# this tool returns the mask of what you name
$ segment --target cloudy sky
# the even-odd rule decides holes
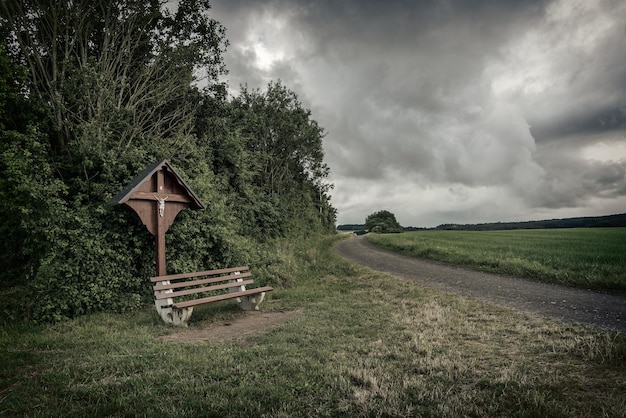
[[[359,0],[212,0],[213,16],[225,26],[230,45],[224,59],[230,72],[227,77],[233,96],[241,84],[264,89],[270,81],[279,80],[296,94],[327,133],[324,143],[326,161],[331,169],[332,201],[338,212],[338,224],[363,223],[366,216],[381,209],[392,211],[402,225],[430,227],[445,223],[471,223],[604,215],[626,212],[626,2],[622,0]]]

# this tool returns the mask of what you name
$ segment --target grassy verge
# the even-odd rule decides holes
[[[261,306],[263,310],[303,308],[304,314],[258,338],[245,341],[186,343],[159,339],[182,331],[162,323],[151,307],[129,316],[99,314],[49,326],[7,325],[0,331],[0,416],[204,416],[227,417],[255,416],[278,417],[313,416],[626,416],[626,337],[621,334],[566,325],[426,289],[345,263],[332,252],[332,239],[323,239],[309,245],[285,245],[277,249],[286,261],[282,267],[285,278],[296,274],[289,287],[275,290]],[[216,320],[241,315],[231,303],[208,306],[194,313],[190,329],[199,329]]]
[[[513,231],[422,231],[399,234],[370,234],[368,238],[373,243],[384,248],[411,256],[442,261],[484,271],[494,272],[571,286],[622,293],[626,293],[626,228],[581,228],[574,229],[517,230]]]

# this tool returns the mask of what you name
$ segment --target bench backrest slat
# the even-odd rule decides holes
[[[199,288],[195,288],[173,292],[167,293],[162,293],[155,295],[155,299],[157,300],[189,295],[198,293],[207,292],[226,289],[231,288],[238,287],[242,285],[249,285],[255,282],[252,280],[243,280],[245,281],[228,283],[206,287]]]
[[[197,280],[191,281],[183,281],[174,283],[166,284],[156,284],[153,289],[156,291],[172,289],[206,284],[213,283],[230,280],[235,280],[253,276],[250,272],[246,272],[241,274],[232,274],[228,275]]]
[[[156,282],[188,278],[204,276],[220,275],[221,274],[237,272],[237,271],[242,272],[249,270],[249,266],[242,266],[238,267],[235,267],[216,270],[188,273],[160,276],[151,277],[150,280],[152,282]]]

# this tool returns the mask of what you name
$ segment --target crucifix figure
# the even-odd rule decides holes
[[[109,204],[125,204],[131,207],[139,216],[141,220],[151,234],[155,237],[156,245],[156,270],[157,276],[166,275],[165,234],[180,211],[187,207],[194,209],[204,209],[204,205],[171,166],[168,161],[164,160],[151,165],[142,172],[123,190],[111,200]]]
[[[167,200],[169,196],[165,196],[164,198],[160,198],[156,195],[154,195],[154,198],[158,201],[159,205],[158,208],[159,212],[159,216],[162,217],[164,216],[165,206],[165,200]]]

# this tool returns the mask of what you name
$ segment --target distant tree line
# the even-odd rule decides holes
[[[322,147],[324,132],[292,91],[279,82],[270,83],[264,91],[243,88],[239,96],[229,99],[219,76],[227,72],[222,57],[228,43],[223,27],[211,17],[209,0],[179,0],[175,9],[165,0],[129,0],[107,1],[77,0],[3,0],[0,4],[0,210],[3,221],[0,225],[0,285],[24,288],[27,315],[38,320],[54,320],[102,310],[126,312],[152,299],[145,279],[154,273],[153,239],[130,209],[105,205],[144,168],[157,160],[168,159],[208,208],[202,212],[183,211],[168,233],[168,266],[171,273],[241,264],[265,263],[261,249],[266,241],[334,231],[336,211],[330,204],[328,174]]]
[[[426,228],[410,226],[402,228],[405,232],[431,229],[444,230],[471,230],[476,231],[499,230],[533,229],[574,228],[613,227],[626,227],[626,214],[618,214],[614,215],[593,217],[581,217],[535,221],[513,222],[505,222],[470,224],[442,224],[434,228]],[[343,224],[337,226],[337,231],[358,231],[367,230],[366,224]]]
[[[475,231],[498,230],[535,229],[572,228],[611,227],[626,227],[626,214],[617,214],[613,215],[594,217],[582,217],[536,221],[484,223],[478,224],[466,224],[462,225],[456,224],[441,224],[434,229],[445,230],[470,230]]]
[[[337,226],[337,230],[340,231],[354,231],[365,230],[366,228],[365,224],[343,224]]]

